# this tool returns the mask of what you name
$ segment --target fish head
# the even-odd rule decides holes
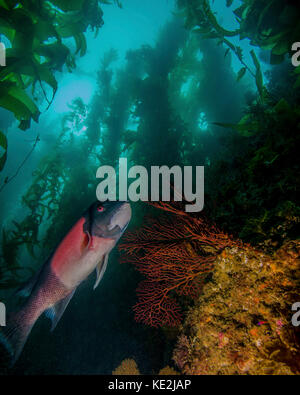
[[[126,229],[130,221],[131,217],[131,207],[129,202],[125,201],[109,201],[101,202],[97,201],[91,206],[89,211],[90,223],[90,230],[91,236],[95,236],[97,237],[118,240],[122,235]]]

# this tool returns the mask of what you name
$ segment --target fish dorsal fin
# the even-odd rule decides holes
[[[100,282],[104,274],[107,267],[109,254],[105,254],[103,258],[98,264],[96,268],[96,276],[97,274],[96,281],[94,286],[94,290],[96,289]]]
[[[75,292],[75,290],[73,290],[69,295],[50,308],[45,311],[46,316],[51,319],[52,322],[51,331],[53,331],[57,325],[65,310],[73,296]]]

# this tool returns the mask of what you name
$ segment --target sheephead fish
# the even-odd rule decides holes
[[[97,287],[102,278],[107,266],[109,253],[113,249],[125,230],[131,218],[131,208],[129,203],[120,201],[112,202],[108,201],[103,203],[97,202],[92,205],[74,225],[36,275],[23,286],[19,293],[28,297],[25,303],[21,309],[8,315],[7,324],[0,333],[0,342],[9,356],[12,366],[18,358],[34,324],[44,311],[52,321],[52,331],[62,316],[76,289],[92,272],[96,269],[96,281],[93,289]]]

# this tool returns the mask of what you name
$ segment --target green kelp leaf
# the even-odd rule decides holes
[[[112,5],[113,3],[119,7],[119,8],[123,8],[123,7],[122,3],[118,0],[111,0],[113,1],[105,0],[100,0],[100,3],[103,4],[108,5]]]
[[[76,55],[79,51],[81,57],[85,55],[87,48],[86,38],[85,37],[83,33],[79,33],[79,34],[74,35],[74,37],[76,44]]]
[[[0,170],[1,172],[5,164],[7,157],[7,138],[1,130],[0,133],[0,145],[1,149],[0,154]],[[3,151],[4,149],[4,153]]]
[[[5,150],[7,150],[7,139],[5,135],[1,130],[0,133],[0,146]]]
[[[30,110],[26,107],[26,105],[12,95],[8,94],[0,97],[0,106],[14,113],[15,117],[20,120],[23,118],[29,119],[31,114]]]
[[[63,21],[56,29],[57,33],[63,38],[70,38],[75,36],[76,35],[81,33],[86,30],[87,25],[82,18],[77,21],[75,19],[74,22],[64,23]]]
[[[231,7],[232,3],[233,5],[233,0],[226,0],[226,5],[227,7]]]
[[[284,38],[278,41],[277,41],[276,45],[272,48],[272,54],[277,55],[284,55],[288,53],[290,48],[289,47],[288,42],[286,39],[286,37],[284,37]]]
[[[116,5],[120,8],[122,9],[123,7],[122,3],[118,0],[115,0]]]
[[[15,34],[15,30],[8,27],[3,26],[2,27],[0,23],[0,34],[2,34],[4,36],[11,42],[14,40]]]
[[[9,12],[11,22],[11,27],[16,31],[14,39],[12,46],[15,49],[23,49],[24,53],[32,51],[32,47],[35,31],[34,21],[33,20],[30,12],[26,9],[17,7]]]
[[[273,111],[276,112],[276,116],[277,122],[279,122],[282,124],[289,122],[297,124],[299,121],[300,109],[292,107],[288,102],[288,101],[282,98],[279,101],[273,108]]]
[[[263,22],[267,20],[272,17],[272,10],[271,12],[271,16],[270,14],[268,15],[269,11],[270,13],[270,8],[271,8],[274,2],[273,0],[269,1],[267,1],[266,4],[265,8],[260,12],[258,20],[256,21],[258,30],[262,30],[260,26],[265,24]]]
[[[47,58],[47,65],[50,66],[55,69],[61,71],[63,66],[67,61],[70,54],[70,49],[63,44],[58,42],[55,43],[49,44],[44,44],[40,45],[36,48],[35,49],[35,53],[46,58]]]
[[[248,116],[245,116],[238,124],[226,123],[215,122],[213,123],[214,125],[230,129],[235,130],[245,137],[249,137],[256,133],[258,125],[254,122],[245,122],[248,120]]]
[[[5,24],[2,23],[2,20],[0,24],[0,29],[2,29],[2,26],[11,26],[14,22],[8,15],[10,16],[14,10],[18,2],[17,0],[0,0],[0,21],[3,17],[5,20]]]
[[[256,74],[255,78],[256,80],[256,84],[260,97],[263,98],[264,94],[263,77],[260,64],[254,50],[251,50],[250,54],[251,54],[254,64],[256,68]]]
[[[243,60],[243,51],[241,47],[237,46],[236,49],[236,54],[238,58],[242,63]]]
[[[20,129],[24,131],[30,128],[31,123],[31,119],[27,119],[29,120],[24,120],[20,121],[18,128],[19,126],[19,130]]]
[[[251,129],[251,124],[238,124],[226,123],[214,122],[213,124],[221,127],[238,131],[240,133],[245,136],[249,136],[254,133],[248,131]]]
[[[39,110],[35,104],[25,92],[20,88],[14,85],[10,84],[6,84],[2,83],[0,86],[0,106],[14,113],[15,117],[20,121],[25,120],[29,120],[32,118],[37,122],[40,114]]]
[[[51,3],[55,6],[66,12],[71,11],[81,10],[84,3],[85,0],[50,0]]]
[[[6,52],[6,60],[7,66],[0,69],[0,80],[9,79],[10,81],[14,81],[11,77],[11,73],[13,73],[13,77],[17,80],[17,75],[24,75],[32,77],[34,75],[32,66],[33,60],[32,53],[24,54],[23,50],[17,49],[8,48]]]
[[[261,71],[262,70],[257,70],[256,75],[256,84],[261,98],[263,98],[264,93],[263,86],[263,77]]]
[[[213,122],[214,125],[226,128],[235,129],[237,125],[235,124],[229,123]]]
[[[231,37],[236,36],[238,33],[239,35],[239,29],[232,31],[225,29],[220,25],[219,24],[216,17],[212,11],[211,10],[209,5],[208,5],[205,0],[203,7],[204,5],[206,16],[211,24],[213,26],[217,33],[218,33],[224,37],[226,36]]]
[[[34,102],[37,85],[39,84],[49,105],[53,101],[46,97],[46,84],[52,88],[54,97],[57,89],[57,82],[54,76],[55,71],[61,71],[65,64],[70,72],[75,68],[75,58],[68,47],[62,43],[64,38],[75,37],[78,52],[82,57],[86,52],[86,42],[83,34],[89,26],[93,29],[102,27],[102,11],[98,0],[50,0],[42,2],[37,2],[29,0],[20,1],[14,0],[0,0],[0,34],[7,38],[12,45],[8,45],[6,56],[7,60],[7,67],[0,68],[0,105],[12,112],[19,121],[21,128],[25,130],[29,126],[31,119],[38,119],[39,112]],[[11,90],[12,85],[19,91]],[[122,5],[116,0],[116,4]],[[7,84],[11,84],[9,90]],[[24,90],[22,94],[19,89]]]
[[[246,1],[245,4],[242,5],[235,10],[234,9],[234,13],[238,18],[242,19],[246,17],[249,7],[250,6],[246,4]]]
[[[35,38],[39,39],[38,40],[38,42],[42,42],[46,41],[51,37],[56,37],[56,32],[55,28],[52,23],[45,20],[40,20],[35,26]]]
[[[21,89],[17,87],[13,87],[9,89],[8,94],[24,105],[28,110],[30,113],[30,117],[32,117],[37,123],[40,113],[36,105],[26,93],[26,92]]]
[[[0,0],[0,7],[1,7],[7,10],[12,10],[17,5],[18,1],[19,0]]]
[[[7,54],[7,62],[8,66],[0,69],[0,80],[9,77],[11,81],[13,77],[19,87],[25,88],[31,84],[34,92],[35,83],[44,81],[46,83],[53,89],[53,99],[57,89],[57,82],[53,74],[47,64],[40,64],[32,55],[28,54],[28,57],[21,59],[19,50],[8,49]],[[37,108],[33,107],[32,106],[31,110],[34,114]],[[26,98],[25,103],[30,104]],[[24,101],[25,96],[22,94],[23,100]]]
[[[53,99],[57,90],[57,82],[53,74],[50,70],[46,65],[42,65],[38,64],[36,66],[36,78],[38,78],[42,81],[46,82],[53,90]]]
[[[5,0],[0,0],[0,7],[5,8],[3,9],[9,10],[9,7],[7,5]]]
[[[235,44],[234,46],[230,41],[225,38],[223,40],[226,45],[232,50],[235,52],[236,50]]]
[[[247,70],[246,67],[243,67],[238,73],[237,78],[238,83],[244,76]]]
[[[283,98],[272,108],[277,112],[280,113],[289,112],[291,111],[291,107],[287,101]]]

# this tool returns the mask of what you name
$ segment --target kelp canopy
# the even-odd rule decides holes
[[[12,112],[19,122],[19,128],[25,130],[29,128],[32,120],[38,122],[41,109],[42,102],[47,102],[47,108],[51,105],[58,87],[55,71],[63,71],[64,65],[70,73],[76,67],[75,55],[84,56],[87,49],[86,39],[84,34],[89,28],[97,34],[103,23],[103,12],[101,8],[101,3],[109,4],[109,1],[87,0],[77,0],[73,1],[63,0],[37,1],[31,0],[0,0],[0,37],[5,40],[8,47],[6,51],[6,66],[0,69],[0,107]],[[7,152],[7,142],[4,134],[0,132],[0,145]],[[75,48],[72,52],[68,41],[71,37],[75,42]],[[0,164],[0,171],[3,167],[6,159],[3,153]]]

